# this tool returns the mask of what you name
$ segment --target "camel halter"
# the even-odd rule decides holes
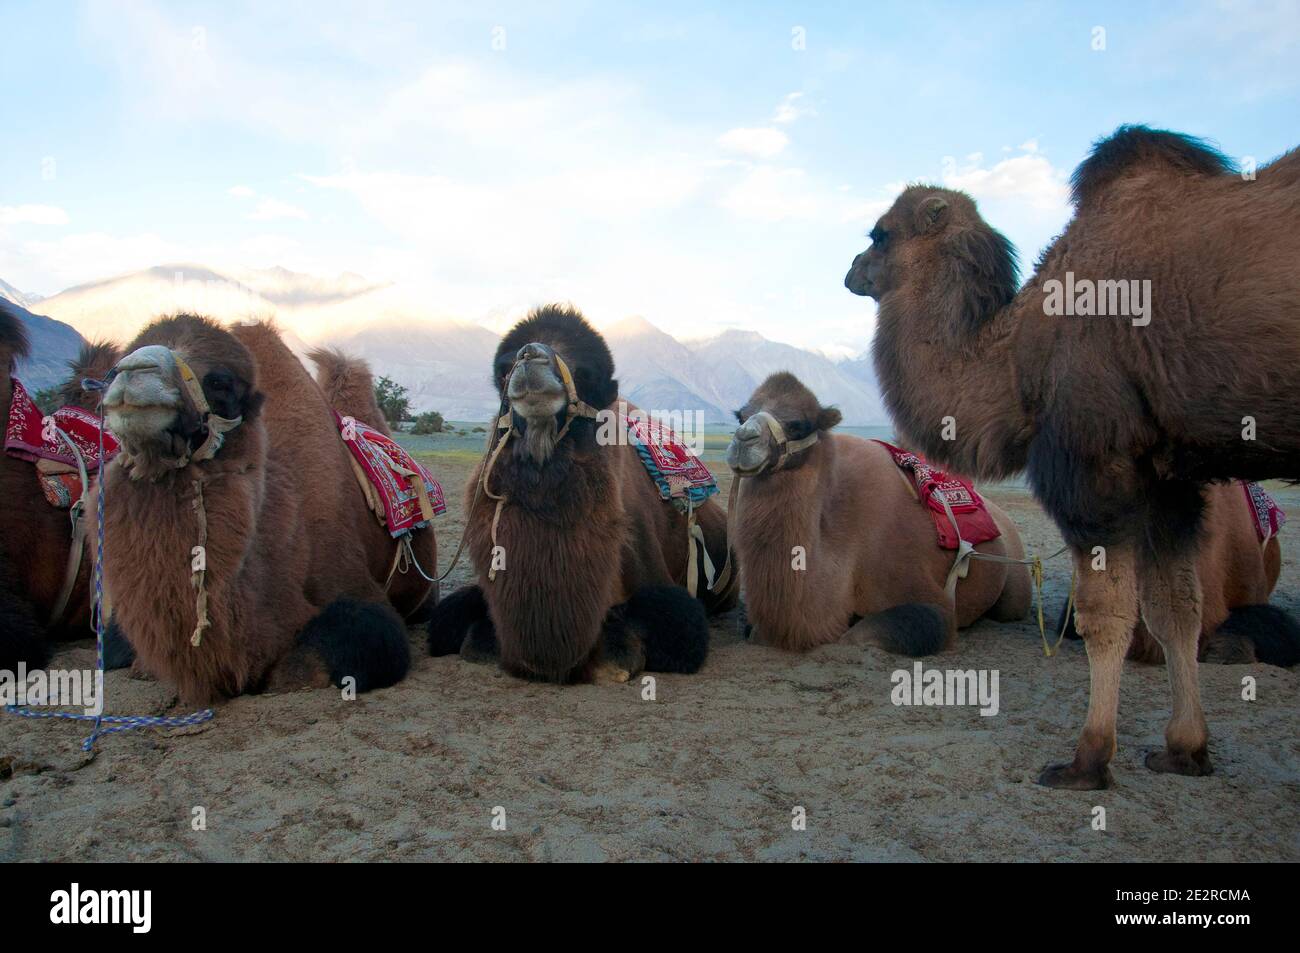
[[[233,419],[221,417],[213,412],[203,392],[199,380],[188,364],[179,354],[172,352],[186,394],[193,410],[198,414],[207,434],[202,444],[191,453],[187,450],[175,465],[176,470],[183,468],[191,462],[199,462],[212,459],[222,447],[226,433],[242,424],[242,415]]]
[[[724,590],[730,581],[732,574],[731,550],[739,515],[739,491],[742,480],[758,476],[765,472],[780,470],[793,455],[807,449],[819,441],[820,433],[816,428],[806,437],[795,440],[789,440],[780,421],[767,411],[757,411],[747,420],[757,420],[767,427],[775,442],[777,460],[773,467],[766,463],[758,471],[744,475],[733,472],[733,479],[728,499],[727,526],[728,553],[723,568],[708,587],[710,591]]]
[[[468,512],[472,516],[481,493],[496,502],[491,528],[491,544],[494,553],[498,544],[498,532],[501,515],[508,500],[506,495],[493,492],[489,484],[491,474],[501,453],[511,438],[519,436],[513,422],[513,412],[509,407],[508,388],[510,378],[520,362],[516,358],[505,378],[498,415],[485,452],[486,462],[475,485],[475,493]],[[553,351],[553,357],[566,393],[565,421],[557,433],[556,444],[567,434],[574,419],[578,417],[597,419],[599,411],[579,398],[570,370],[558,353]],[[464,531],[450,565],[438,578],[439,582],[444,581],[457,564],[464,548],[470,530],[471,520],[467,517]],[[488,580],[495,581],[497,571],[494,564],[489,563]]]

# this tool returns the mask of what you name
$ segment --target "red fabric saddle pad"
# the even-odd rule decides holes
[[[934,522],[939,546],[944,549],[958,550],[959,538],[974,545],[994,539],[1001,535],[984,501],[970,482],[932,467],[922,457],[881,440],[875,440],[889,451],[895,463],[912,482],[920,501],[927,507]],[[955,529],[944,505],[945,499],[958,524]]]

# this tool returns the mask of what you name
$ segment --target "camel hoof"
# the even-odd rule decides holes
[[[1079,768],[1073,762],[1049,765],[1045,768],[1038,779],[1038,783],[1049,788],[1071,790],[1099,790],[1108,788],[1111,783],[1109,768],[1104,764],[1098,769],[1087,770]]]
[[[1193,777],[1205,776],[1211,774],[1213,769],[1207,753],[1204,749],[1194,753],[1165,749],[1151,752],[1145,760],[1146,767],[1153,771]]]
[[[626,669],[610,663],[606,662],[598,665],[592,673],[592,684],[625,684],[631,679],[632,673]]]

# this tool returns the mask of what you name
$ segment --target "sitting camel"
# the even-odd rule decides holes
[[[86,637],[89,632],[92,550],[83,542],[78,553],[71,553],[74,537],[68,504],[82,492],[79,480],[59,507],[51,504],[39,481],[36,463],[0,452],[0,547],[0,670],[15,671],[20,661],[33,669],[47,664],[51,642]],[[27,337],[19,319],[0,302],[0,407],[0,434],[10,434],[10,415],[15,389],[12,374],[16,359],[28,353]],[[59,393],[61,404],[97,413],[97,399],[82,392],[78,383],[84,377],[102,377],[117,360],[117,348],[107,344],[87,344],[69,365],[72,374]],[[89,513],[82,518],[89,525]]]
[[[1207,486],[1204,528],[1197,566],[1203,597],[1202,622],[1198,654],[1200,661],[1219,664],[1245,664],[1259,662],[1288,667],[1300,662],[1300,624],[1281,607],[1266,604],[1281,571],[1281,550],[1277,535],[1270,535],[1261,543],[1251,496],[1240,481]],[[1164,664],[1164,651],[1139,618],[1126,658],[1146,663]],[[1072,613],[1061,618],[1065,636],[1079,639]]]
[[[1039,782],[1052,787],[1095,789],[1108,784],[1124,656],[1139,616],[1164,649],[1174,703],[1164,749],[1147,756],[1149,769],[1195,776],[1211,773],[1207,730],[1199,694],[1196,647],[1203,628],[1203,587],[1197,570],[1207,484],[1230,479],[1300,479],[1300,185],[1300,149],[1242,178],[1223,155],[1186,136],[1140,127],[1123,127],[1097,146],[1073,174],[1074,219],[1042,256],[1033,277],[1019,289],[1014,246],[982,219],[971,197],[948,189],[911,185],[879,220],[845,280],[849,290],[878,300],[873,355],[886,402],[902,435],[935,461],[979,478],[999,478],[1021,471],[1072,549],[1079,578],[1076,623],[1087,644],[1091,674],[1089,711],[1073,762],[1047,767]],[[1105,557],[1104,570],[1093,570],[1097,546]]]
[[[631,442],[600,439],[599,411],[616,411],[620,404],[612,357],[603,338],[574,309],[553,305],[533,311],[504,337],[496,352],[492,379],[503,396],[502,432],[467,487],[467,546],[478,576],[478,582],[451,595],[435,609],[429,628],[430,654],[492,655],[506,671],[521,677],[563,683],[590,681],[599,671],[622,681],[641,670],[693,672],[703,663],[709,645],[706,612],[730,609],[737,599],[734,584],[709,593],[705,563],[722,566],[727,556],[725,514],[712,498],[694,504],[692,515],[661,495]],[[708,559],[696,554],[691,522],[701,530]],[[684,588],[693,581],[699,600]]]
[[[883,443],[829,431],[842,419],[838,410],[827,408],[793,375],[779,372],[766,379],[737,414],[739,425],[726,455],[739,486],[732,499],[733,538],[752,638],[759,642],[797,652],[842,639],[870,643],[891,652],[917,656],[933,654],[953,642],[957,629],[986,616],[1002,622],[1023,619],[1032,601],[1027,566],[969,558],[965,577],[950,576],[956,552],[940,548],[931,509],[919,501],[912,482]],[[975,552],[1019,559],[1025,554],[1016,526],[1000,507],[984,503],[1000,535],[974,545]]]
[[[398,612],[411,612],[425,600],[429,585],[385,594],[397,544],[370,514],[326,396],[268,322],[225,328],[208,319],[186,314],[156,320],[132,342],[103,398],[110,426],[123,449],[107,470],[105,584],[114,616],[137,654],[136,667],[175,684],[185,704],[200,704],[250,691],[339,683],[363,692],[402,680],[410,662],[406,631]]]

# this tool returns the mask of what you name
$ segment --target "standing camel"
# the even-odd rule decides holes
[[[948,530],[947,518],[919,499],[912,478],[903,474],[889,448],[880,442],[830,432],[841,419],[838,409],[822,407],[816,398],[793,374],[780,373],[767,377],[736,416],[740,422],[726,454],[738,484],[732,503],[733,540],[754,641],[799,652],[843,638],[918,657],[938,652],[954,640],[958,630],[986,615],[1003,622],[1024,618],[1031,601],[1030,577],[1026,566],[967,557],[963,576],[954,550],[940,548],[935,523]],[[1003,510],[985,501],[978,534],[967,529],[962,534],[978,552],[1020,560],[1025,555],[1016,526]],[[971,491],[954,483],[933,492],[966,497]]]
[[[871,230],[872,246],[857,256],[845,282],[849,290],[879,302],[873,356],[886,401],[901,433],[933,459],[979,478],[1000,478],[1025,470],[1034,493],[1072,548],[1079,579],[1076,624],[1087,645],[1092,679],[1088,713],[1073,761],[1045,768],[1039,782],[1051,787],[1094,789],[1106,786],[1116,743],[1116,714],[1125,652],[1139,617],[1164,649],[1173,701],[1165,748],[1146,757],[1150,770],[1196,776],[1211,773],[1208,738],[1197,679],[1197,646],[1202,627],[1202,589],[1196,565],[1208,483],[1230,479],[1300,478],[1300,151],[1291,151],[1246,180],[1218,153],[1196,139],[1143,127],[1124,127],[1098,144],[1073,174],[1074,219],[1043,255],[1033,278],[1019,291],[1014,247],[980,217],[973,200],[963,193],[920,185],[907,188]]]

